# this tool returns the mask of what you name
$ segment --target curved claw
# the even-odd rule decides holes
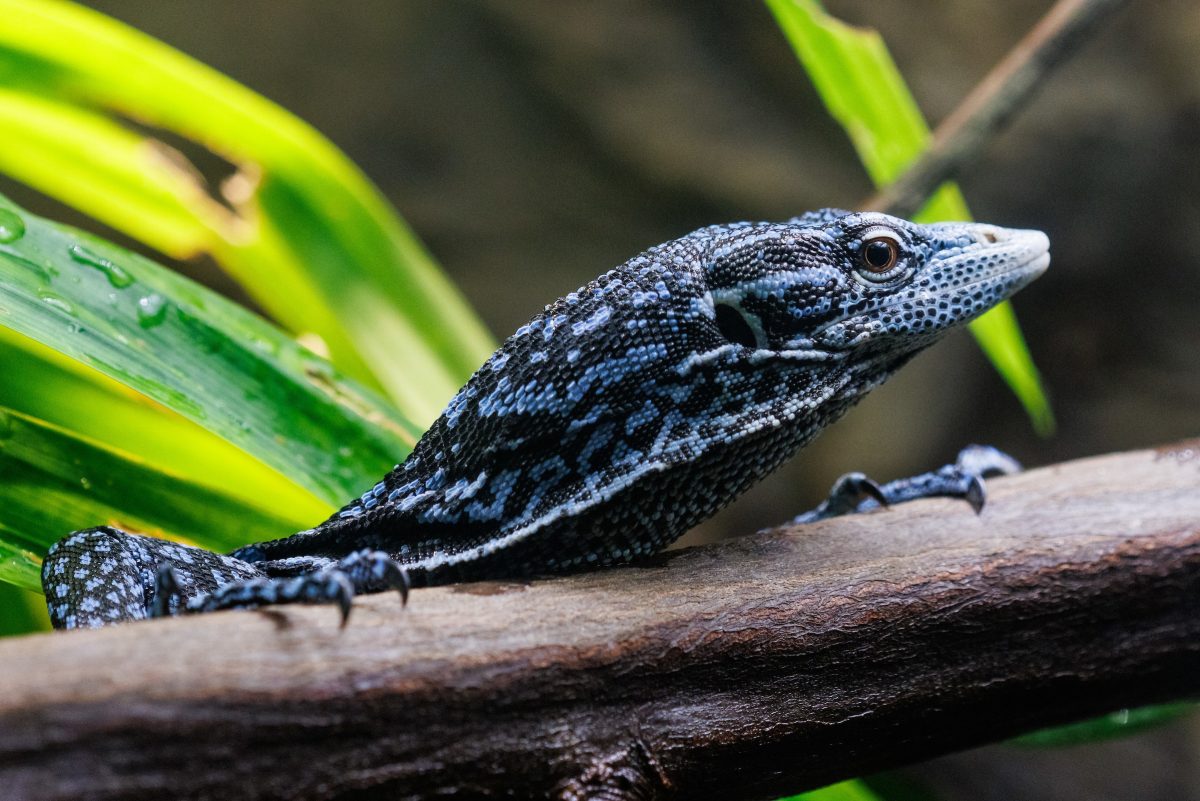
[[[402,605],[406,605],[411,584],[407,571],[385,551],[365,549],[348,555],[337,566],[349,575],[354,586],[360,590],[375,591],[386,589],[397,589],[401,595]]]
[[[827,498],[814,509],[793,518],[793,524],[811,523],[863,510],[861,506],[869,500],[873,500],[881,507],[889,507],[889,499],[884,487],[859,471],[842,475],[835,482]]]
[[[981,514],[986,501],[986,490],[983,480],[977,475],[971,475],[968,480],[966,488],[963,497],[970,505],[977,515]]]
[[[960,451],[955,463],[956,470],[966,480],[962,496],[971,506],[977,515],[981,513],[986,501],[986,487],[983,479],[992,477],[1019,473],[1023,468],[1016,459],[993,446],[967,445]]]
[[[168,563],[162,563],[158,565],[155,577],[155,594],[149,613],[150,618],[166,617],[170,615],[170,602],[172,598],[183,598],[178,577],[174,567]]]
[[[829,502],[833,505],[840,507],[844,506],[851,509],[864,499],[871,498],[881,505],[887,507],[888,503],[884,490],[877,482],[860,472],[851,472],[843,475],[837,479],[829,494]]]
[[[384,577],[388,584],[391,588],[399,591],[401,598],[402,606],[406,606],[411,585],[410,579],[406,570],[393,560],[388,560],[385,569]]]
[[[342,572],[332,572],[329,578],[335,586],[332,595],[332,600],[336,601],[340,614],[340,628],[346,628],[353,604],[354,589],[348,578]]]
[[[861,479],[856,482],[855,486],[860,498],[865,496],[875,500],[882,507],[886,507],[890,505],[882,487],[874,480],[863,475]]]

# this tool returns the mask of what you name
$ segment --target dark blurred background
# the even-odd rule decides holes
[[[763,4],[750,0],[707,2],[368,0],[334,3],[323,0],[107,0],[89,4],[164,40],[250,86],[314,124],[359,163],[412,225],[500,338],[548,302],[645,248],[703,225],[739,219],[783,219],[819,206],[855,207],[872,189],[842,131],[829,119]],[[1016,298],[1016,308],[1055,407],[1059,428],[1051,439],[1036,438],[1017,403],[965,333],[956,335],[918,359],[781,471],[689,538],[688,542],[755,531],[816,503],[839,473],[858,468],[882,480],[940,465],[971,440],[999,445],[1030,465],[1161,443],[1200,434],[1200,4],[1190,0],[1133,3],[1106,27],[966,170],[960,181],[978,220],[1043,229],[1051,236],[1054,262],[1048,274]],[[1200,799],[1200,724],[1195,719],[1123,741],[1050,752],[992,747],[918,766],[906,774],[950,799]],[[880,29],[928,118],[935,124],[1049,7],[1049,2],[827,1],[833,14]],[[79,217],[1,184],[34,210],[78,223]],[[217,287],[229,286],[203,264],[187,270]]]

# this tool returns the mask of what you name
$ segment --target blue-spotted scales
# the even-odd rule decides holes
[[[313,530],[240,549],[229,557],[101,527],[74,533],[51,549],[42,572],[52,620],[59,627],[90,626],[182,610],[195,611],[287,601],[340,601],[347,610],[352,594],[403,585],[520,577],[619,564],[659,550],[769,473],[920,350],[1031,282],[1048,265],[1048,241],[1042,233],[962,223],[919,225],[879,214],[822,210],[782,223],[741,223],[708,227],[651,249],[550,305],[505,341],[453,399],[404,463]],[[859,476],[835,490],[831,514],[883,489]],[[950,479],[923,484],[921,494],[978,492],[978,479],[959,471]]]

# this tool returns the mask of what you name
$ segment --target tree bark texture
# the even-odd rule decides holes
[[[286,799],[516,798],[599,799],[767,799],[1117,708],[1200,695],[1200,446],[1200,441],[1053,466],[989,482],[990,502],[979,517],[963,501],[929,500],[799,528],[782,528],[717,545],[672,552],[639,566],[527,583],[485,583],[416,591],[405,610],[393,594],[359,599],[344,631],[333,608],[285,608],[216,614],[0,641],[0,796],[6,799],[155,798]]]

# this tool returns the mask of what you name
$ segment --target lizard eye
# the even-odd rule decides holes
[[[757,348],[757,339],[753,330],[742,314],[733,306],[723,303],[718,303],[714,306],[717,327],[725,338],[730,341],[748,348]]]
[[[864,233],[857,255],[859,266],[858,273],[861,278],[870,283],[881,283],[891,280],[904,271],[906,261],[898,237],[888,229],[877,227]]]
[[[899,249],[897,243],[889,237],[878,236],[864,242],[860,250],[860,259],[867,270],[874,273],[885,273],[895,266],[899,256]]]

